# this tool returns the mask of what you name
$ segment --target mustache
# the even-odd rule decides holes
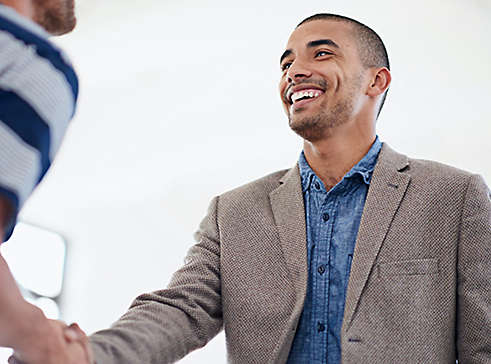
[[[287,96],[291,88],[297,86],[304,84],[313,85],[317,86],[324,90],[328,89],[327,88],[327,82],[323,79],[316,79],[310,78],[308,79],[303,79],[302,81],[293,83],[288,86],[285,90],[283,96],[285,100],[289,100]]]

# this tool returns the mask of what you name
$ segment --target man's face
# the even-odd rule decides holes
[[[332,133],[334,128],[347,123],[354,118],[361,108],[361,97],[364,93],[363,86],[365,79],[365,69],[361,63],[351,25],[343,22],[327,20],[315,20],[306,23],[297,28],[290,37],[285,51],[281,58],[282,75],[279,87],[281,99],[289,119],[290,128],[305,139],[314,142]]]
[[[61,35],[70,32],[75,26],[76,22],[74,0],[32,0],[34,9],[34,21],[40,25],[48,32],[54,35]]]

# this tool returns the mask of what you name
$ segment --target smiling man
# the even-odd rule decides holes
[[[176,272],[167,289],[139,296],[125,315],[110,328],[94,334],[90,339],[97,364],[147,363],[171,363],[205,344],[221,330],[225,330],[229,363],[456,363],[489,363],[491,359],[491,295],[491,206],[488,189],[481,177],[434,162],[412,159],[393,150],[376,136],[375,125],[391,81],[387,53],[381,40],[374,31],[352,19],[332,14],[318,14],[303,21],[292,33],[281,59],[280,95],[292,129],[304,139],[304,147],[297,164],[292,169],[280,171],[213,198],[208,213],[195,236],[197,243],[190,249],[184,266]]]

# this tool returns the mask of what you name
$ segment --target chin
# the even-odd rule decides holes
[[[311,142],[315,142],[325,138],[327,129],[323,122],[322,117],[318,116],[314,117],[294,118],[290,118],[289,125],[292,130],[298,135],[304,139]]]

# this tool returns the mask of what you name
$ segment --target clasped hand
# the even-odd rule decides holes
[[[68,326],[62,322],[53,320],[49,320],[49,324],[42,336],[35,339],[29,349],[22,352],[15,351],[8,361],[9,364],[94,364],[92,352],[86,335],[76,323]]]

